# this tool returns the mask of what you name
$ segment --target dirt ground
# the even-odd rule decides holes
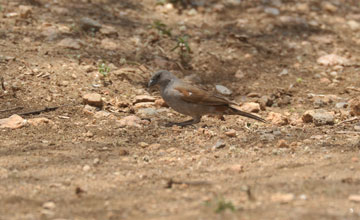
[[[315,1],[264,0],[260,1],[240,0],[184,1],[172,4],[165,1],[97,0],[0,0],[0,107],[0,118],[7,118],[16,113],[26,120],[20,129],[0,128],[0,219],[268,219],[360,219],[360,200],[359,121],[350,114],[349,100],[356,98],[360,95],[360,6],[357,0]],[[189,119],[162,105],[158,90],[149,90],[146,85],[152,73],[159,69],[166,69],[212,91],[217,83],[233,91],[229,98],[240,103],[259,102],[262,109],[257,114],[271,122],[266,124],[238,116],[224,116],[225,120],[209,116],[203,117],[202,123],[187,127],[164,127],[167,122]],[[334,124],[322,125],[304,122],[302,117],[305,111],[320,108],[334,116]],[[101,94],[103,106],[97,109],[83,104],[83,96],[90,93]],[[124,126],[121,122],[126,116],[138,116],[141,122]],[[148,95],[153,100],[137,101],[140,95]],[[38,123],[28,123],[33,118],[44,118]],[[34,114],[45,108],[59,107]],[[222,143],[218,148],[213,147],[217,142]],[[278,112],[279,120],[273,118]]]

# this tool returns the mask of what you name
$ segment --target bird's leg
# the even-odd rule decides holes
[[[166,124],[166,127],[170,127],[174,125],[180,126],[183,127],[190,125],[192,125],[200,122],[201,120],[201,116],[197,117],[194,117],[193,119],[182,122],[168,122],[170,123]]]

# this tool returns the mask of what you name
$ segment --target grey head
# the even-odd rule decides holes
[[[148,83],[148,87],[151,87],[156,85],[160,85],[160,87],[164,87],[168,85],[168,83],[175,79],[177,79],[177,77],[170,72],[165,70],[160,70],[156,72],[155,72],[152,76],[149,82]]]

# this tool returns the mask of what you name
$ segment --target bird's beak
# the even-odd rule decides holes
[[[151,87],[155,85],[156,83],[153,79],[149,79],[151,80],[148,82],[148,87]]]

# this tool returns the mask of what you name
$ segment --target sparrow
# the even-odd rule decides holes
[[[231,101],[226,98],[216,94],[211,93],[194,85],[185,82],[178,78],[170,72],[165,70],[161,70],[154,73],[148,83],[148,87],[159,85],[161,96],[167,104],[169,106],[176,111],[182,114],[187,115],[193,118],[190,120],[178,123],[174,122],[167,123],[167,126],[177,125],[182,127],[195,124],[200,122],[203,115],[239,115],[257,120],[266,123],[266,120],[253,114],[242,111],[236,107],[240,106],[236,103]]]

